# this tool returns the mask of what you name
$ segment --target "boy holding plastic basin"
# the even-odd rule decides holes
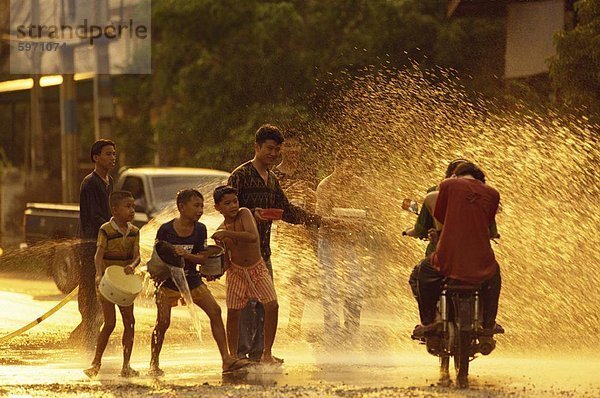
[[[184,269],[186,281],[189,287],[193,302],[203,310],[209,317],[213,336],[219,349],[222,359],[222,368],[224,372],[233,371],[249,365],[249,361],[239,360],[229,354],[224,326],[221,314],[221,309],[203,281],[197,266],[206,262],[207,258],[207,231],[206,226],[198,221],[203,214],[204,202],[202,194],[194,189],[185,189],[177,193],[176,202],[179,213],[178,217],[162,225],[157,232],[157,240],[168,242],[174,246],[175,255],[182,257],[185,261]],[[166,332],[170,324],[171,308],[177,305],[181,295],[174,281],[170,278],[158,284],[156,292],[156,303],[158,308],[156,324],[151,341],[151,351],[150,376],[161,376],[165,373],[159,366],[159,357]]]
[[[213,195],[216,209],[224,216],[224,221],[212,236],[215,241],[223,245],[226,250],[226,259],[229,263],[226,279],[226,302],[228,310],[227,321],[227,333],[230,352],[237,352],[239,336],[239,327],[241,311],[252,298],[263,304],[265,310],[264,327],[264,348],[259,362],[269,364],[281,364],[283,360],[273,357],[272,352],[278,321],[278,303],[274,285],[261,253],[259,234],[256,223],[252,214],[248,208],[240,208],[236,190],[230,186],[222,186],[216,188]]]
[[[123,266],[126,274],[133,274],[136,266],[139,262],[139,229],[131,223],[135,214],[134,199],[130,192],[124,191],[118,191],[111,194],[109,200],[112,216],[109,222],[102,225],[98,234],[97,247],[94,259],[96,270],[96,286],[100,283],[107,267],[112,266]],[[87,376],[92,377],[96,376],[100,370],[102,356],[107,345],[110,336],[115,327],[116,321],[115,305],[101,294],[98,294],[104,317],[104,322],[98,337],[95,354],[91,367],[83,371]],[[134,317],[133,304],[126,306],[118,306],[121,313],[124,327],[123,338],[123,364],[120,376],[125,377],[139,376],[139,373],[130,367],[130,360],[134,338],[134,327],[135,321]]]

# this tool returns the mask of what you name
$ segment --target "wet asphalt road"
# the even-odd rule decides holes
[[[131,365],[140,371],[141,377],[125,380],[118,377],[120,366],[120,325],[115,331],[103,360],[103,367],[98,379],[88,380],[81,371],[91,362],[92,352],[68,346],[66,342],[69,332],[77,325],[79,318],[76,301],[71,301],[62,310],[22,336],[17,337],[0,347],[0,396],[161,396],[256,397],[277,396],[283,397],[360,396],[455,397],[576,396],[600,397],[600,362],[593,354],[559,353],[552,356],[540,353],[528,358],[524,352],[503,352],[501,339],[497,350],[489,357],[477,358],[471,365],[471,387],[467,390],[437,387],[437,361],[416,344],[379,345],[375,330],[382,326],[376,317],[364,319],[362,334],[359,342],[339,342],[337,347],[324,347],[310,330],[318,328],[318,317],[304,320],[306,330],[301,339],[285,333],[286,309],[282,306],[282,318],[273,353],[286,359],[282,368],[258,367],[250,369],[247,374],[223,377],[220,372],[220,362],[216,346],[211,338],[207,318],[202,316],[202,343],[197,340],[187,311],[180,307],[174,309],[172,321],[161,357],[161,364],[167,375],[157,380],[148,376],[149,341],[155,315],[151,298],[136,301],[136,341]],[[18,328],[44,313],[64,297],[49,280],[28,280],[22,275],[0,275],[0,337]],[[410,326],[398,327],[400,335],[407,335]],[[221,294],[220,288],[213,287],[216,297]]]

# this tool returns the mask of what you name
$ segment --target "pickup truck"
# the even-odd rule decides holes
[[[27,203],[24,215],[24,226],[25,242],[21,247],[34,249],[36,245],[51,242],[51,253],[46,262],[48,272],[53,278],[60,291],[68,293],[78,284],[78,276],[81,265],[78,253],[79,204]],[[174,203],[176,192],[183,188],[196,187],[206,197],[211,197],[213,189],[227,180],[229,173],[217,170],[197,168],[159,167],[143,167],[139,168],[127,168],[122,170],[115,185],[115,190],[126,190],[134,194],[136,213],[133,223],[140,228],[158,215],[161,211]]]

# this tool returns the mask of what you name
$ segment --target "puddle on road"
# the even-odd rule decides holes
[[[186,308],[175,308],[161,357],[161,365],[167,374],[159,380],[147,376],[151,328],[155,319],[155,308],[136,305],[136,340],[133,352],[132,365],[142,376],[128,381],[118,377],[121,363],[120,335],[123,327],[118,324],[109,344],[98,380],[89,381],[82,372],[91,362],[92,353],[66,347],[67,334],[78,321],[77,305],[74,301],[48,322],[2,346],[0,358],[0,395],[74,396],[78,393],[93,396],[145,396],[149,394],[172,394],[180,396],[197,396],[201,390],[203,396],[264,396],[266,390],[271,395],[286,396],[451,396],[456,392],[435,387],[437,379],[437,358],[427,355],[420,345],[405,345],[400,338],[395,347],[377,342],[376,325],[365,324],[360,341],[350,344],[341,343],[336,350],[326,350],[318,338],[306,338],[318,334],[317,322],[307,323],[303,340],[282,331],[278,334],[275,349],[286,361],[281,369],[256,369],[244,376],[222,376],[220,358],[216,345],[211,337],[207,319],[203,318],[203,341],[199,342]],[[596,376],[600,371],[600,361],[588,353],[563,353],[552,356],[536,353],[534,359],[507,350],[500,339],[497,350],[490,356],[477,358],[471,365],[471,388],[466,396],[600,396],[600,384]],[[52,303],[34,301],[23,296],[3,293],[4,301],[20,303],[30,316],[37,314]]]

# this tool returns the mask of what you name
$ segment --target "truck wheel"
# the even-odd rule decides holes
[[[60,245],[56,247],[51,263],[51,274],[59,290],[64,293],[69,293],[78,285],[79,281],[80,261],[79,257],[75,251],[71,246],[64,245]]]

